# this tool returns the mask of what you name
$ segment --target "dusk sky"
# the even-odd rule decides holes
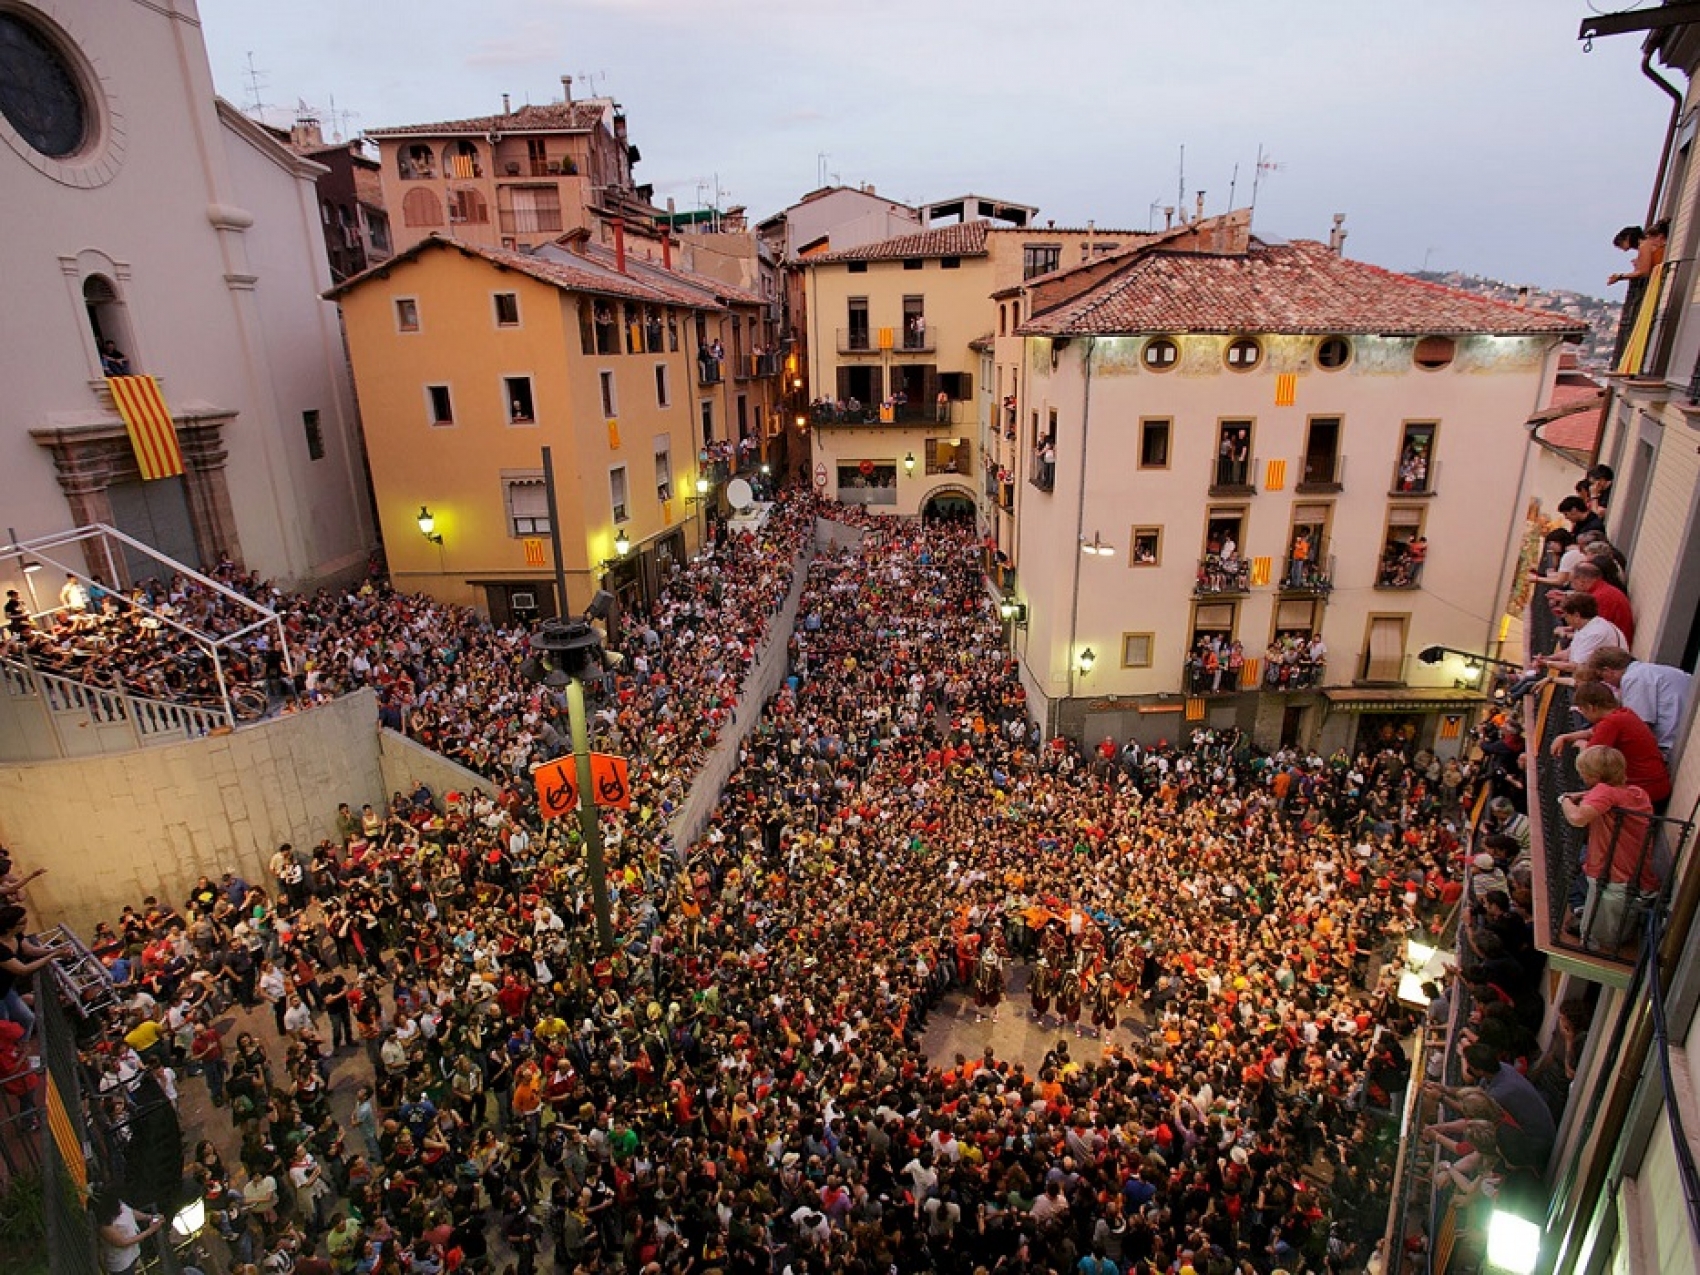
[[[1347,213],[1347,254],[1395,269],[1456,269],[1621,298],[1604,280],[1626,261],[1609,243],[1616,229],[1644,220],[1670,101],[1639,73],[1639,35],[1598,41],[1588,54],[1574,36],[1592,7],[1583,0],[1437,0],[1395,5],[1348,0],[1081,0],[1064,7],[1024,0],[706,0],[361,0],[199,0],[215,82],[225,98],[249,106],[248,53],[261,77],[261,101],[291,111],[300,98],[330,122],[331,103],[348,112],[347,131],[499,112],[503,91],[517,104],[560,99],[560,75],[574,74],[577,95],[609,94],[622,104],[643,157],[636,174],[684,211],[709,200],[718,173],[723,205],[742,204],[759,220],[816,187],[823,163],[828,182],[873,183],[882,194],[914,203],[973,191],[1036,206],[1059,224],[1144,228],[1176,201],[1180,147],[1185,144],[1185,201],[1204,189],[1208,213],[1226,211],[1236,163],[1235,205],[1249,204],[1259,144],[1277,165],[1260,187],[1254,227],[1271,236],[1325,239],[1333,212]]]

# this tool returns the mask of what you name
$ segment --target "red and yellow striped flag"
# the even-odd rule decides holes
[[[1275,389],[1275,406],[1293,406],[1296,401],[1296,373],[1281,373],[1276,376]]]
[[[1276,491],[1284,489],[1287,463],[1284,458],[1277,458],[1267,461],[1265,488],[1270,491]]]
[[[1257,556],[1252,559],[1250,575],[1250,584],[1255,587],[1259,587],[1269,584],[1272,574],[1272,558],[1268,556]]]
[[[155,377],[146,375],[126,375],[106,378],[108,385],[131,440],[143,481],[182,475],[184,467],[173,421]]]
[[[1201,697],[1188,697],[1185,702],[1184,718],[1188,721],[1199,721],[1205,718],[1205,700]]]
[[[1251,657],[1245,659],[1242,664],[1240,682],[1242,689],[1254,689],[1259,686],[1261,678],[1261,666],[1262,662],[1260,657]]]

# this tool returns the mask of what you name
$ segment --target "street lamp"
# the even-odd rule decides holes
[[[999,614],[1003,621],[1009,624],[1010,659],[1014,660],[1016,653],[1016,632],[1027,628],[1028,609],[1026,604],[1015,599],[1011,596],[1005,595],[998,604]]]
[[[686,500],[687,504],[694,504],[699,518],[699,547],[706,542],[706,525],[705,506],[710,497],[710,482],[706,475],[699,473],[694,483],[696,492],[694,496],[687,495]]]
[[[1077,658],[1078,667],[1082,675],[1088,674],[1094,665],[1097,657],[1092,648],[1087,647],[1080,652]]]
[[[1109,556],[1114,554],[1115,550],[1113,546],[1102,541],[1100,533],[1096,531],[1091,541],[1086,541],[1083,537],[1080,542],[1081,551],[1085,554],[1093,556]]]
[[[906,456],[903,462],[906,475],[912,475],[917,462],[912,452],[909,452]]]
[[[614,945],[608,887],[593,780],[583,688],[581,678],[592,660],[605,665],[612,661],[603,649],[603,639],[587,618],[570,619],[552,618],[544,620],[528,641],[532,654],[520,666],[522,676],[546,686],[565,689],[579,797],[580,830],[585,849],[599,947],[607,953]],[[612,605],[612,596],[599,591],[585,615],[605,617]]]
[[[435,519],[428,507],[422,504],[421,509],[416,518],[416,522],[422,536],[429,541],[439,546],[443,545],[444,541],[442,535],[435,532]]]
[[[622,528],[617,532],[614,543],[616,558],[623,559],[628,555],[631,545],[630,539],[626,531]]]

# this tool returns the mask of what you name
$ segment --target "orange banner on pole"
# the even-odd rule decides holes
[[[569,755],[546,763],[533,770],[539,812],[546,819],[560,817],[578,809],[580,802],[576,759]],[[595,806],[630,810],[632,806],[629,765],[624,757],[593,752],[590,756],[592,779],[591,801]]]
[[[533,773],[539,812],[545,820],[572,813],[578,806],[579,798],[575,759],[571,755],[554,760],[536,768]]]
[[[591,753],[593,791],[592,798],[596,805],[614,807],[629,811],[632,805],[628,763],[625,758],[609,754]]]
[[[175,427],[155,377],[143,375],[107,377],[107,383],[132,444],[142,479],[146,481],[181,475],[184,469]]]

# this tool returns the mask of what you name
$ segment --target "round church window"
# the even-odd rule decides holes
[[[0,113],[24,142],[44,156],[55,159],[71,158],[84,149],[90,134],[90,108],[79,77],[69,60],[42,29],[17,12],[0,12]]]

